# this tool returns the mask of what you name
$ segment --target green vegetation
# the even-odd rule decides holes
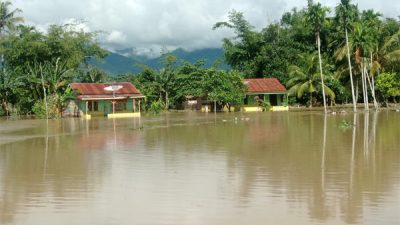
[[[247,77],[276,77],[290,89],[291,96],[296,96],[299,103],[310,105],[325,104],[325,100],[333,103],[347,103],[350,98],[356,111],[356,102],[363,102],[367,109],[369,101],[373,100],[375,107],[385,99],[395,101],[398,96],[395,92],[386,92],[381,83],[378,87],[375,83],[377,79],[385,83],[380,77],[383,73],[392,73],[396,81],[400,72],[400,20],[392,18],[383,18],[381,14],[372,10],[361,11],[348,0],[341,0],[335,8],[331,9],[309,0],[306,8],[292,10],[283,14],[280,21],[271,24],[259,31],[255,30],[239,11],[231,11],[228,21],[215,23],[214,29],[226,28],[231,29],[235,32],[235,36],[223,40],[226,61],[232,68],[236,69]]]
[[[352,122],[350,121],[343,120],[339,123],[338,128],[342,130],[346,130],[353,127],[354,126]]]
[[[158,67],[141,66],[142,73],[112,76],[92,64],[93,60],[101,60],[109,53],[96,42],[96,34],[79,30],[77,24],[59,25],[51,25],[46,32],[40,32],[35,27],[24,25],[20,10],[12,8],[11,2],[0,0],[0,115],[35,113],[39,117],[58,117],[66,100],[73,96],[67,85],[72,82],[85,82],[128,81],[133,82],[146,97],[144,109],[157,113],[161,110],[179,109],[187,98],[199,97],[207,101],[217,109],[241,104],[246,89],[242,78],[276,77],[289,88],[289,104],[301,104],[311,106],[324,105],[331,104],[352,102],[356,112],[356,103],[364,103],[366,110],[370,101],[378,108],[378,102],[398,102],[400,95],[400,20],[392,18],[383,18],[381,14],[372,10],[361,11],[348,0],[343,0],[333,9],[309,0],[307,7],[284,13],[279,22],[272,23],[260,30],[256,30],[246,19],[241,12],[231,11],[228,20],[216,23],[212,29],[232,29],[235,35],[223,39],[224,58],[232,70],[221,70],[218,66],[225,62],[217,61],[212,65],[206,61],[186,62],[169,53],[163,54]],[[271,106],[265,105],[266,110]]]
[[[154,114],[158,114],[162,111],[164,107],[160,101],[153,101],[150,106],[148,110],[149,112]]]
[[[182,66],[177,66],[177,59],[172,55],[166,54],[163,56],[164,68],[157,70],[145,66],[143,73],[131,77],[132,81],[147,98],[147,107],[151,108],[153,102],[160,102],[164,107],[164,109],[179,108],[180,104],[189,96],[201,97],[204,99],[214,103],[214,105],[225,106],[229,109],[232,105],[240,103],[244,96],[245,88],[241,74],[235,71],[231,71],[219,70],[215,67],[205,68],[202,61],[193,64],[185,62]]]
[[[10,11],[11,3],[7,2],[0,2],[0,32],[1,36],[0,51],[1,56],[0,89],[0,101],[2,110],[7,116],[12,112],[16,112],[19,114],[30,114],[32,111],[42,118],[42,106],[46,100],[49,100],[50,115],[52,112],[52,106],[56,107],[58,114],[61,112],[62,104],[62,98],[70,82],[79,80],[100,79],[93,75],[94,71],[85,66],[89,57],[93,57],[102,58],[106,56],[107,52],[99,46],[95,39],[95,33],[89,33],[77,30],[77,24],[67,25],[63,26],[53,25],[49,27],[46,33],[39,32],[36,28],[21,24],[22,18],[17,16],[21,10],[14,10]]]

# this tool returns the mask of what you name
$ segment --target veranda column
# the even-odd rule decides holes
[[[115,101],[112,101],[113,114],[115,114]]]

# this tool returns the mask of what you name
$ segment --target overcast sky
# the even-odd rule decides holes
[[[189,50],[210,47],[220,47],[222,38],[230,34],[228,30],[222,30],[212,31],[212,26],[219,21],[226,21],[228,13],[233,9],[243,12],[246,18],[258,29],[265,27],[268,23],[279,20],[282,13],[295,7],[300,8],[306,5],[307,0],[11,0],[13,6],[23,10],[22,15],[27,23],[43,29],[50,24],[61,24],[77,20],[83,20],[87,23],[82,27],[88,31],[96,31],[100,30],[105,32],[101,39],[102,45],[110,49],[120,49],[130,47],[135,47],[143,54],[158,54],[162,46],[171,49],[181,47]],[[352,0],[362,9],[372,8],[385,14],[385,16],[396,17],[400,15],[400,0]],[[335,6],[340,0],[323,0],[318,1],[328,6]]]

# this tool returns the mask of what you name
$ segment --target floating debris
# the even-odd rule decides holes
[[[339,124],[338,128],[339,127],[341,129],[345,130],[353,127],[355,125],[351,124],[353,123],[345,120],[342,120]]]

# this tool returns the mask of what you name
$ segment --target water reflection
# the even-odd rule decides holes
[[[140,119],[109,120],[103,119],[54,121],[49,123],[48,134],[43,124],[3,133],[7,136],[19,135],[30,137],[16,142],[8,142],[0,146],[0,224],[22,224],[28,220],[37,225],[41,216],[47,218],[50,224],[61,223],[67,218],[74,218],[78,224],[242,224],[246,223],[257,224],[398,224],[400,219],[396,211],[400,206],[399,191],[400,179],[400,152],[396,149],[400,142],[396,131],[400,124],[399,114],[387,112],[369,112],[357,114],[329,115],[310,113],[217,114],[174,113]],[[343,120],[353,121],[354,126],[346,130],[339,129],[338,124]]]
[[[4,136],[22,135],[22,141],[13,142],[0,145],[0,224],[12,223],[15,216],[26,213],[29,209],[53,207],[55,211],[62,211],[68,208],[78,206],[83,202],[93,200],[95,192],[102,184],[103,175],[107,172],[110,159],[106,157],[107,153],[102,153],[100,157],[94,157],[90,151],[97,150],[106,150],[115,145],[117,140],[128,145],[136,141],[137,135],[119,135],[115,128],[122,125],[114,121],[112,127],[114,132],[110,137],[110,125],[108,121],[100,120],[87,121],[83,120],[66,120],[62,121],[50,121],[48,127],[46,122],[38,123],[34,126],[17,126],[8,133],[4,133]],[[136,122],[128,126],[131,130],[136,128]]]

